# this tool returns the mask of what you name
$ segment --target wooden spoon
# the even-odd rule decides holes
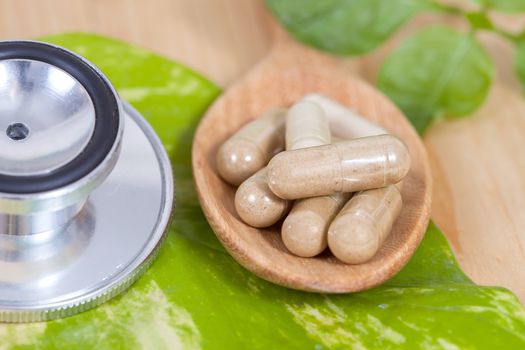
[[[274,26],[274,45],[268,56],[264,59],[241,80],[235,84],[216,100],[202,120],[195,134],[192,153],[194,179],[202,208],[213,230],[228,252],[243,266],[265,280],[287,287],[307,291],[329,293],[340,293],[360,291],[381,284],[401,269],[410,258],[422,239],[429,220],[431,197],[431,174],[424,147],[416,132],[400,111],[384,96],[368,84],[351,76],[337,65],[335,59],[302,46],[290,39],[282,29]],[[244,124],[259,116],[270,107],[290,105],[307,93],[319,92],[336,100],[382,126],[390,133],[404,140],[411,154],[412,164],[402,189],[403,209],[390,234],[377,254],[369,262],[359,265],[347,265],[339,261],[328,251],[314,258],[302,258],[289,253],[280,238],[280,224],[264,229],[256,229],[243,223],[234,209],[234,197],[236,188],[223,181],[218,175],[215,160],[217,149],[224,141]]]

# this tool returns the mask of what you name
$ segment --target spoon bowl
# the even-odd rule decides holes
[[[243,266],[263,279],[290,288],[319,293],[344,293],[364,290],[382,283],[399,271],[408,261],[421,241],[429,221],[431,197],[431,175],[424,147],[417,133],[397,107],[382,94],[365,82],[350,76],[337,65],[333,59],[301,46],[288,39],[281,38],[267,57],[241,80],[235,84],[216,100],[202,120],[195,134],[192,155],[194,178],[199,199],[205,215],[218,238],[230,254]],[[244,223],[236,212],[234,205],[235,187],[228,184],[219,177],[215,160],[218,147],[243,125],[259,116],[271,107],[279,106],[288,107],[305,95],[313,92],[321,93],[349,107],[359,114],[369,119],[404,141],[409,149],[412,161],[402,189],[403,209],[390,234],[376,255],[366,263],[358,265],[347,265],[335,258],[328,250],[315,258],[301,258],[290,253],[283,244],[280,234],[280,222],[272,227],[261,229],[254,228]]]

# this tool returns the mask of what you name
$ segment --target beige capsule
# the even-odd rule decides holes
[[[278,196],[284,199],[298,199],[326,195],[339,192],[355,192],[368,189],[378,188],[399,182],[408,173],[410,166],[410,158],[408,150],[404,143],[396,137],[389,135],[380,135],[361,138],[334,144],[282,152],[273,157],[268,165],[268,184],[271,190]]]
[[[284,149],[284,134],[286,110],[282,108],[273,108],[265,113],[259,118],[245,125],[232,136],[222,144],[218,151],[216,159],[217,167],[219,173],[224,180],[233,185],[238,185],[266,165],[271,157]]]
[[[321,253],[327,246],[327,233],[330,223],[348,200],[352,194],[349,193],[338,193],[332,195],[302,199],[295,202],[291,211],[283,222],[281,234],[284,244],[290,252],[298,256],[305,257],[312,257]]]
[[[331,136],[329,123],[323,110],[317,103],[306,101],[299,101],[290,108],[286,116],[286,150],[291,150],[305,148],[327,144],[331,143]]]
[[[387,134],[386,130],[375,123],[361,116],[351,109],[339,103],[328,97],[318,93],[312,93],[303,97],[302,101],[309,101],[318,104],[324,111],[329,121],[331,132],[333,136],[344,139],[350,139],[375,135]]]
[[[344,204],[343,197],[350,196],[346,194],[333,195],[303,199],[296,202],[282,225],[281,234],[284,244],[292,254],[304,257],[312,257],[323,251],[327,245],[326,234],[330,222]],[[291,107],[287,114],[286,121],[286,149],[291,150],[318,146],[331,143],[331,137],[329,123],[322,108],[316,102],[300,101]]]
[[[237,190],[234,203],[237,212],[241,219],[248,225],[259,228],[271,226],[283,217],[288,211],[290,207],[290,202],[282,199],[272,193],[268,186],[266,177],[267,173],[267,169],[263,168],[250,177],[241,184]]]
[[[303,257],[314,257],[326,249],[328,228],[334,218],[352,195],[351,193],[338,193],[330,195],[297,200],[284,222],[282,228],[282,239],[289,251],[296,255]],[[378,134],[386,134],[386,131],[377,125],[363,118],[329,98],[319,94],[309,94],[301,101],[309,101],[316,105],[321,106],[326,114],[330,114],[330,119],[338,121],[344,121],[342,132],[340,127],[336,128],[340,135],[350,138],[370,136]],[[288,133],[290,111],[287,116],[287,151],[290,143]],[[330,137],[332,143],[345,141],[346,140],[335,137]],[[309,147],[329,143],[327,142],[318,142],[318,144],[310,144]]]
[[[356,194],[344,207],[331,224],[328,231],[328,245],[333,254],[343,262],[351,264],[361,264],[371,259],[377,252],[392,229],[393,225],[402,210],[402,196],[394,184],[383,188],[363,191]]]

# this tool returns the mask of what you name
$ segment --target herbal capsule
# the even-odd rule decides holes
[[[231,184],[238,185],[266,165],[271,157],[278,152],[283,150],[284,146],[284,136],[285,118],[286,110],[281,108],[274,108],[265,113],[263,116],[245,125],[225,142],[221,146],[218,151],[216,159],[218,171],[222,178]]]
[[[303,257],[312,257],[317,255],[323,251],[327,245],[327,233],[330,223],[348,200],[352,194],[348,193],[339,193],[325,196],[309,198],[296,201],[291,211],[283,223],[281,235],[284,243],[288,250],[294,254]]]
[[[290,205],[289,201],[280,198],[274,195],[268,187],[266,177],[267,169],[263,168],[243,182],[237,190],[235,197],[235,207],[238,214],[244,222],[251,226],[259,228],[273,225],[287,213]]]
[[[410,158],[408,150],[402,141],[392,135],[382,135],[361,138],[334,144],[282,152],[275,156],[268,165],[268,184],[271,190],[278,196],[284,199],[295,199],[319,196],[340,192],[356,192],[361,190],[377,188],[399,182],[407,173],[410,167]]]
[[[356,194],[344,207],[330,225],[328,233],[328,245],[333,254],[342,261],[351,264],[358,264],[366,262],[375,255],[390,232],[395,221],[401,212],[402,204],[402,197],[396,186],[391,185],[383,188],[363,191]]]
[[[352,195],[348,193],[337,193],[331,195],[301,199],[296,201],[291,211],[283,223],[281,234],[285,245],[292,254],[304,257],[311,257],[319,254],[327,247],[327,234],[330,223]],[[345,120],[344,127],[353,132],[343,134],[348,138],[368,136],[379,134],[386,134],[386,131],[375,124],[366,120],[328,98],[318,94],[310,94],[302,100],[304,105],[309,101],[317,106],[321,106],[326,114],[330,113],[330,117],[339,116]],[[288,134],[290,127],[289,119],[292,108],[287,116],[287,151],[290,143]],[[346,141],[338,138],[330,137],[332,143]],[[308,146],[316,146],[328,143],[329,142],[318,142],[318,144],[311,144]]]
[[[296,202],[283,224],[281,232],[283,241],[289,251],[299,256],[308,257],[317,255],[325,249],[327,245],[326,235],[329,223],[344,204],[338,205],[339,196],[334,194],[334,200],[329,196],[318,197],[305,199]],[[330,144],[331,136],[328,121],[323,110],[317,103],[305,101],[299,101],[288,111],[286,119],[286,150],[292,150]]]
[[[312,93],[303,97],[302,101],[308,101],[316,103],[323,109],[329,121],[332,135],[345,139],[350,139],[375,135],[387,134],[386,131],[375,123],[359,115],[355,112],[347,107],[323,95],[316,93]]]
[[[290,108],[286,116],[286,150],[291,150],[329,144],[331,140],[331,135],[328,121],[322,108],[317,103],[306,101],[300,101]]]

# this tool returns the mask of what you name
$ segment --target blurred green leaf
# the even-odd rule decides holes
[[[387,39],[390,35],[410,18],[416,12],[427,9],[432,8],[430,1],[423,0],[290,0],[265,0],[268,6],[282,24],[296,37],[301,41],[316,48],[337,54],[345,55],[366,53],[374,49]]]
[[[525,12],[525,0],[473,0],[478,3],[484,7],[489,9],[493,9],[502,12],[514,13]]]
[[[473,29],[482,29],[489,30],[493,29],[493,25],[490,19],[486,13],[484,12],[468,12],[464,14]]]
[[[522,85],[525,90],[525,38],[524,38],[518,42],[516,46],[516,50],[515,63],[515,68],[519,79],[522,84]]]
[[[485,51],[472,35],[462,33],[446,27],[429,27],[412,35],[388,57],[379,74],[378,84],[381,89],[396,102],[407,115],[421,134],[433,119],[441,115],[450,116],[464,116],[473,111],[484,101],[492,80],[494,69],[492,61]]]

